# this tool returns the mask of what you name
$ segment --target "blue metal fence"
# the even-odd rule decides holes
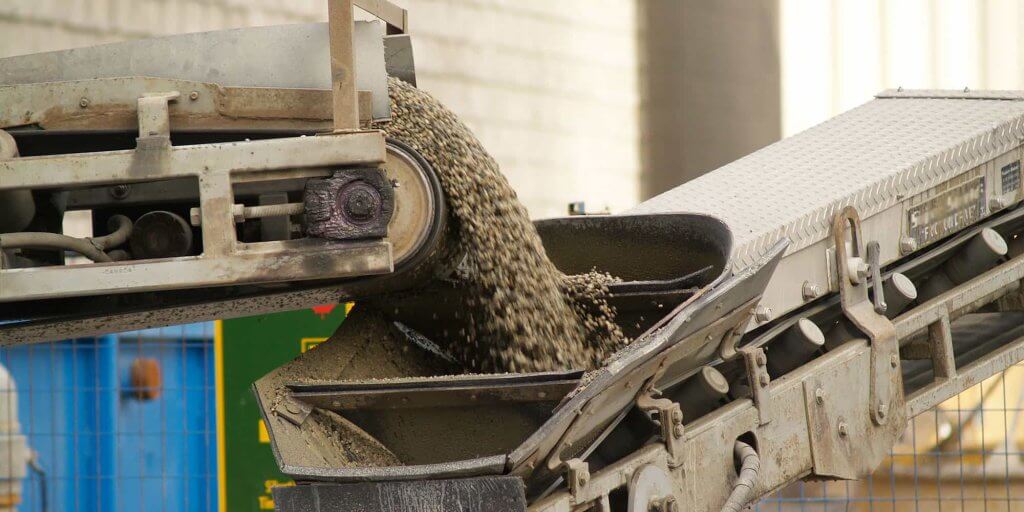
[[[18,388],[20,425],[41,471],[33,471],[25,484],[21,512],[143,510],[147,512],[217,510],[215,389],[212,322],[99,337],[0,349],[0,363],[9,369]],[[141,396],[132,379],[132,366],[145,359],[160,377],[155,396]]]

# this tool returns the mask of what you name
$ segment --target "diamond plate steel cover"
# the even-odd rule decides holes
[[[980,91],[885,91],[869,102],[796,135],[783,140],[642,203],[625,213],[632,214],[683,212],[707,214],[724,220],[735,236],[732,256],[735,268],[747,267],[784,236],[791,240],[790,254],[828,237],[832,218],[842,207],[853,204],[864,219],[1019,146],[1024,140],[1024,92]]]

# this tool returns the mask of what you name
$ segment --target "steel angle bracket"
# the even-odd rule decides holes
[[[853,206],[846,206],[833,220],[833,230],[838,286],[844,315],[858,328],[865,333],[871,346],[870,365],[870,385],[868,406],[873,423],[879,426],[889,424],[897,428],[902,428],[906,418],[898,342],[894,324],[880,312],[885,310],[884,303],[874,304],[869,298],[868,287],[873,285],[876,296],[881,296],[880,266],[877,247],[865,248],[859,214]],[[871,242],[868,246],[875,246],[878,242]],[[847,236],[851,242],[847,246]]]

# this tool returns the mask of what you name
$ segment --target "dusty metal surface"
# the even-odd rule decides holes
[[[0,59],[0,85],[7,86],[128,77],[149,77],[215,84],[227,88],[258,88],[276,90],[317,90],[327,92],[329,105],[332,80],[328,23],[313,23],[237,29],[162,37]],[[356,39],[347,50],[355,55],[346,72],[352,88],[352,116],[346,127],[357,128],[355,113],[355,89],[369,91],[373,94],[373,118],[384,119],[389,117],[383,43],[384,27],[380,22],[361,22],[354,23],[354,30],[344,29],[344,39]],[[91,104],[95,102],[88,94],[67,98],[77,103],[83,97]],[[259,108],[273,103],[248,103]],[[194,89],[180,91],[186,95]]]
[[[522,482],[518,478],[505,476],[447,480],[431,480],[408,482],[374,482],[347,484],[316,484],[273,488],[276,509],[281,512],[389,512],[397,510],[412,512],[433,512],[448,511],[471,512],[526,512],[526,503]]]
[[[656,213],[682,211],[706,214],[722,219],[736,235],[732,257],[733,264],[742,269],[779,239],[788,238],[793,242],[776,278],[765,293],[765,305],[780,316],[810,301],[803,292],[805,285],[836,292],[835,269],[828,261],[830,222],[836,212],[849,205],[860,211],[868,238],[880,242],[880,260],[883,266],[939,240],[934,236],[913,238],[923,231],[924,216],[914,215],[914,209],[946,191],[968,182],[982,184],[959,191],[964,207],[952,210],[932,209],[929,223],[950,221],[960,229],[996,213],[1024,197],[1017,180],[1003,178],[1003,168],[1020,162],[1024,132],[1024,96],[1015,92],[892,91],[880,94],[878,98],[806,131],[772,145],[638,205],[626,213]]]
[[[384,141],[378,132],[367,132],[333,136],[174,147],[169,145],[166,109],[155,114],[141,105],[158,99],[157,105],[166,105],[167,99],[145,96],[140,101],[140,126],[147,127],[136,150],[12,159],[0,162],[0,173],[6,175],[0,189],[42,188],[127,183],[187,177],[198,180],[202,217],[204,253],[200,256],[134,263],[112,263],[72,268],[55,267],[0,270],[0,301],[29,300],[80,295],[96,295],[126,290],[141,291],[188,288],[262,281],[282,281],[386,273],[393,270],[390,245],[383,241],[361,243],[345,247],[315,239],[248,244],[236,242],[230,184],[241,181],[261,181],[309,175],[307,170],[342,165],[374,165],[384,161]],[[339,251],[354,251],[353,257],[341,257]]]

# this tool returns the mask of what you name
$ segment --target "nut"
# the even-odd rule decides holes
[[[819,387],[820,388],[816,388],[814,392],[815,400],[818,405],[823,405],[824,403],[824,391]]]
[[[192,91],[189,95],[189,99],[193,101],[197,100],[199,97],[199,92],[197,91]]]
[[[88,107],[90,103],[88,99],[83,97],[84,98],[81,98],[79,102],[79,106],[82,108],[86,108]]]
[[[758,305],[755,309],[754,315],[755,319],[758,323],[765,323],[770,321],[773,317],[773,313],[771,308],[763,305]]]
[[[890,360],[890,364],[892,368],[897,368],[899,364],[899,360],[898,356],[894,354],[895,355],[891,355]]]
[[[844,437],[844,438],[848,436],[848,427],[846,423],[842,421],[840,421],[838,425],[838,433],[840,437]]]

